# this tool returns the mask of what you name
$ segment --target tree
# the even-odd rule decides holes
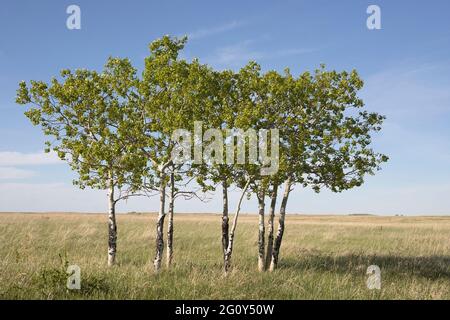
[[[285,94],[282,95],[278,123],[282,137],[282,141],[280,161],[284,169],[285,185],[280,210],[279,224],[277,234],[274,240],[270,266],[270,270],[274,270],[277,266],[282,239],[285,227],[285,216],[288,198],[294,184],[298,184],[304,187],[310,187],[318,193],[322,188],[327,188],[334,192],[339,192],[362,185],[367,174],[373,174],[380,169],[380,164],[388,160],[387,156],[374,152],[370,147],[372,133],[380,131],[384,117],[376,113],[370,113],[363,109],[364,105],[363,101],[357,96],[357,92],[362,88],[363,83],[356,71],[346,72],[326,71],[323,66],[312,75],[306,71],[296,79],[286,70],[284,77],[284,86]]]
[[[164,247],[164,221],[166,214],[165,208],[166,194],[166,189],[168,182],[167,170],[172,163],[171,152],[173,145],[171,138],[172,129],[178,125],[182,119],[183,102],[180,93],[180,88],[187,77],[187,63],[178,60],[178,53],[184,46],[186,39],[176,40],[166,36],[150,43],[150,55],[145,60],[145,67],[139,89],[140,103],[136,105],[133,116],[133,128],[129,131],[131,143],[137,145],[142,153],[148,160],[149,172],[154,171],[156,178],[156,184],[159,189],[160,204],[156,227],[156,250],[154,262],[155,273],[160,271]]]
[[[117,240],[117,228],[115,211],[116,203],[131,196],[130,192],[121,193],[128,186],[133,186],[140,178],[144,164],[143,158],[139,156],[133,146],[125,144],[121,132],[126,120],[123,110],[130,107],[129,93],[136,84],[135,70],[127,59],[110,58],[106,63],[104,71],[99,74],[95,71],[81,70],[72,71],[62,70],[60,80],[53,78],[50,84],[40,81],[31,81],[30,87],[24,82],[20,83],[16,99],[17,103],[26,105],[30,104],[34,106],[24,113],[34,125],[40,125],[45,134],[52,137],[53,141],[46,141],[46,153],[53,149],[61,159],[67,161],[71,168],[78,173],[78,178],[73,183],[81,188],[89,187],[108,190],[108,265],[112,266],[116,262]],[[117,190],[121,191],[118,195]]]
[[[241,69],[238,75],[239,108],[236,117],[235,123],[238,128],[247,132],[250,130],[255,133],[262,129],[266,130],[271,128],[270,115],[265,112],[262,93],[263,85],[260,66],[254,62],[249,62],[245,67]],[[245,164],[239,166],[239,169],[245,177],[245,181],[237,181],[238,184],[248,186],[249,192],[255,194],[258,202],[258,268],[260,271],[264,270],[265,226],[264,216],[265,212],[265,200],[268,184],[267,186],[268,179],[260,174],[262,165],[260,157],[254,159],[250,159],[250,150]],[[257,137],[253,137],[254,141],[251,141],[251,137],[247,135],[247,143],[250,149],[252,145],[258,146]]]
[[[173,251],[173,222],[174,202],[177,194],[192,195],[192,192],[176,191],[174,181],[178,179],[176,175],[188,176],[190,166],[189,162],[180,166],[174,162],[172,157],[174,149],[178,142],[173,136],[175,129],[185,129],[193,132],[196,117],[199,113],[200,99],[208,93],[201,84],[209,69],[195,60],[190,63],[178,58],[179,52],[183,49],[187,39],[181,39],[165,36],[150,43],[150,54],[145,60],[145,66],[139,86],[138,97],[134,109],[130,110],[129,118],[131,125],[128,129],[128,141],[138,149],[142,156],[147,159],[147,165],[146,172],[152,182],[151,186],[159,188],[160,204],[156,227],[156,250],[154,262],[155,273],[160,270],[164,247],[164,222],[166,214],[165,207],[167,186],[170,185],[169,205],[170,217],[168,241],[169,249],[167,259],[169,265],[171,264]]]
[[[202,125],[202,132],[211,128],[215,128],[221,130],[221,139],[225,138],[225,142],[229,145],[225,148],[222,148],[222,152],[221,156],[214,154],[205,154],[205,146],[201,146],[202,154],[202,162],[192,164],[192,174],[195,175],[197,184],[200,185],[204,192],[215,191],[219,185],[222,190],[221,238],[224,269],[226,273],[228,264],[226,259],[230,236],[228,191],[234,180],[235,171],[234,158],[227,158],[227,148],[233,148],[234,141],[230,139],[231,131],[234,127],[234,121],[239,109],[237,98],[237,81],[235,73],[229,70],[219,72],[217,71],[208,70],[204,75],[201,86],[205,89],[201,90],[208,93],[203,95],[199,101],[198,107],[197,118]]]
[[[267,176],[259,177],[259,181],[254,191],[258,202],[259,222],[258,245],[258,271],[264,271],[269,267],[269,263],[272,253],[274,238],[274,225],[275,209],[278,192],[278,186],[285,178],[286,169],[282,162],[283,152],[283,146],[281,146],[281,158],[278,154],[278,166],[276,171]],[[276,129],[280,130],[280,113],[283,109],[283,103],[285,99],[286,92],[284,82],[284,78],[274,71],[271,71],[259,76],[259,85],[254,88],[253,96],[257,97],[258,113],[252,112],[256,117],[253,122],[258,130],[271,130]],[[269,215],[267,225],[267,244],[265,241],[265,200],[268,195],[270,199]],[[279,148],[279,140],[276,145],[268,144],[268,148]]]
[[[136,70],[127,59],[110,58],[101,73],[85,70],[62,70],[60,80],[54,78],[49,85],[41,81],[19,84],[17,103],[35,105],[26,114],[33,124],[41,126],[45,134],[53,137],[54,141],[46,143],[48,152],[51,148],[78,173],[77,186],[108,189],[109,225],[108,265],[114,264],[116,255],[117,230],[115,208],[117,201],[148,191],[158,191],[160,199],[156,228],[155,272],[160,271],[164,247],[164,222],[168,200],[167,267],[171,265],[173,257],[175,199],[180,196],[187,198],[198,197],[197,192],[214,190],[221,184],[223,201],[222,214],[222,250],[225,273],[229,271],[240,209],[244,196],[256,195],[258,206],[258,270],[276,269],[285,227],[286,209],[290,193],[295,185],[310,187],[318,193],[323,187],[338,192],[362,185],[367,174],[374,174],[387,159],[385,155],[374,152],[370,147],[372,134],[380,130],[384,117],[364,110],[364,103],[357,95],[363,84],[356,71],[346,72],[326,71],[323,66],[313,74],[306,72],[295,78],[287,68],[283,75],[273,70],[262,75],[260,66],[254,62],[249,63],[237,73],[230,71],[216,71],[194,59],[190,62],[180,59],[179,54],[188,39],[165,36],[150,43],[150,55],[146,58],[142,78],[136,77]],[[195,134],[184,137],[190,142],[189,153],[195,157],[180,163],[173,158],[181,142],[175,133],[179,128]],[[230,230],[229,219],[228,189],[232,184],[242,191]],[[267,170],[267,155],[277,149],[276,170]],[[276,235],[274,221],[278,194],[282,185],[283,189]],[[209,138],[197,137],[195,132],[199,123],[201,131],[214,127],[220,130],[204,133]],[[270,200],[266,243],[265,209],[267,196]],[[194,190],[187,184],[195,179],[201,190]],[[216,140],[225,137],[225,146],[214,147]],[[211,142],[207,146],[197,142]],[[280,133],[275,138],[272,132]]]
[[[374,152],[370,147],[372,133],[380,130],[384,117],[364,110],[363,101],[357,97],[357,92],[362,88],[363,84],[356,71],[348,72],[325,71],[323,66],[312,75],[306,72],[295,79],[287,68],[282,76],[274,70],[262,75],[258,64],[251,62],[239,72],[237,88],[239,95],[238,110],[233,123],[240,128],[250,128],[257,130],[279,129],[280,137],[279,167],[277,172],[268,176],[259,175],[262,165],[260,156],[257,163],[247,163],[236,170],[251,180],[248,187],[250,193],[255,194],[258,202],[258,269],[262,271],[267,268],[272,270],[276,268],[285,227],[286,209],[290,193],[295,184],[313,188],[317,193],[323,188],[328,188],[335,192],[339,192],[361,185],[364,181],[364,176],[380,169],[380,164],[388,160],[385,155]],[[279,214],[279,220],[276,235],[274,226],[275,210],[279,186],[284,184]],[[265,197],[270,194],[267,245],[265,241]],[[245,185],[245,181],[237,179],[239,173],[235,178],[235,183],[241,186]]]
[[[268,173],[266,160],[270,149],[277,151],[278,145],[278,138],[274,133],[277,129],[273,120],[277,115],[277,111],[271,106],[267,105],[264,93],[264,82],[261,77],[260,66],[254,62],[250,62],[236,74],[236,111],[233,115],[233,122],[239,141],[249,148],[244,152],[244,159],[233,159],[238,163],[234,165],[234,184],[242,189],[241,200],[245,193],[255,194],[258,201],[259,229],[258,236],[258,270],[263,271],[265,267],[265,198],[270,186],[272,173]],[[226,253],[225,270],[229,269],[236,225],[240,207],[239,205],[233,221],[232,233],[230,233],[228,249]],[[268,137],[269,131],[271,136],[270,141]]]

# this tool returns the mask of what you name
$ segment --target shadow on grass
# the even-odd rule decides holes
[[[438,279],[450,279],[450,256],[402,256],[390,254],[388,255],[370,255],[354,253],[343,255],[338,255],[326,254],[314,251],[314,252],[303,253],[296,258],[289,257],[280,259],[279,268],[284,269],[309,270],[313,269],[317,270],[344,273],[360,274],[366,272],[368,266],[373,265],[379,266],[383,274],[387,275],[414,276],[418,276],[433,280]]]

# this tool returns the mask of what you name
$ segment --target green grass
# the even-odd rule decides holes
[[[175,216],[174,263],[172,270],[164,269],[159,275],[153,274],[152,263],[154,252],[155,215],[119,215],[118,220],[118,265],[112,268],[106,267],[106,216],[93,214],[0,214],[0,298],[5,299],[450,299],[450,217],[412,217],[314,216],[288,216],[286,230],[281,250],[280,267],[276,272],[257,273],[257,217],[243,215],[239,222],[233,258],[233,271],[225,278],[222,274],[220,232],[220,215],[179,215]],[[76,264],[81,267],[82,289],[78,291],[68,291],[65,286],[67,277],[65,271],[68,264]],[[365,284],[367,267],[372,264],[380,266],[382,274],[382,290],[368,290]]]

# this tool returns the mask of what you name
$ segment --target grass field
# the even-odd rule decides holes
[[[155,215],[147,214],[118,215],[118,266],[106,268],[106,216],[97,214],[30,214],[2,213],[0,217],[0,298],[5,299],[258,299],[450,299],[450,217],[377,217],[343,216],[288,216],[285,235],[281,249],[280,268],[274,273],[257,273],[257,217],[244,215],[240,218],[233,258],[233,271],[227,278],[223,278],[221,262],[220,225],[221,218],[217,215],[175,215],[174,266],[170,271],[165,269],[158,275],[153,274],[151,261],[154,254],[154,233]],[[78,291],[68,291],[65,286],[67,276],[65,272],[67,263],[79,265],[81,269],[82,289]],[[366,268],[373,264],[379,265],[382,273],[382,290],[368,290],[366,286]]]

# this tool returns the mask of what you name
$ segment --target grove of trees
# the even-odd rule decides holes
[[[217,71],[195,59],[189,62],[178,57],[188,39],[165,36],[149,44],[150,52],[141,75],[128,59],[109,58],[102,72],[83,70],[64,70],[48,83],[41,81],[21,82],[17,92],[16,103],[32,106],[24,113],[34,125],[39,125],[48,137],[46,152],[55,151],[77,174],[75,184],[82,188],[88,187],[108,190],[108,265],[113,266],[116,260],[117,244],[116,203],[133,196],[159,195],[160,202],[155,231],[154,271],[160,271],[165,247],[167,267],[171,266],[174,254],[173,244],[175,201],[177,197],[202,198],[204,192],[222,191],[221,241],[224,273],[229,272],[241,204],[246,196],[257,201],[258,223],[258,246],[256,254],[258,271],[277,269],[286,221],[286,210],[290,194],[295,186],[311,188],[317,192],[324,188],[338,192],[362,185],[367,174],[374,174],[388,158],[371,149],[372,134],[380,130],[385,117],[366,110],[357,93],[364,85],[356,71],[346,72],[327,71],[323,65],[313,73],[307,72],[294,77],[287,68],[282,74],[276,71],[262,72],[257,62],[250,62],[237,72],[229,70]],[[187,159],[181,163],[173,160],[173,151],[180,142],[174,135],[174,130],[181,129],[193,132],[200,122],[202,129],[217,128],[225,134],[239,130],[278,130],[280,139],[269,139],[267,147],[277,147],[278,170],[270,174],[262,174],[265,164],[260,156],[254,161],[218,161],[225,158],[225,149],[232,149],[234,160],[241,156],[249,158],[249,154],[240,155],[234,148],[235,137],[226,140],[227,147],[218,152],[207,144],[193,144],[191,149],[200,148],[201,161]],[[240,189],[241,195],[230,224],[229,191],[231,187]],[[168,219],[166,245],[164,241],[164,230],[166,215]],[[206,142],[214,143],[218,137],[209,137]],[[251,144],[249,136],[243,140]],[[278,226],[276,219],[278,200]]]

